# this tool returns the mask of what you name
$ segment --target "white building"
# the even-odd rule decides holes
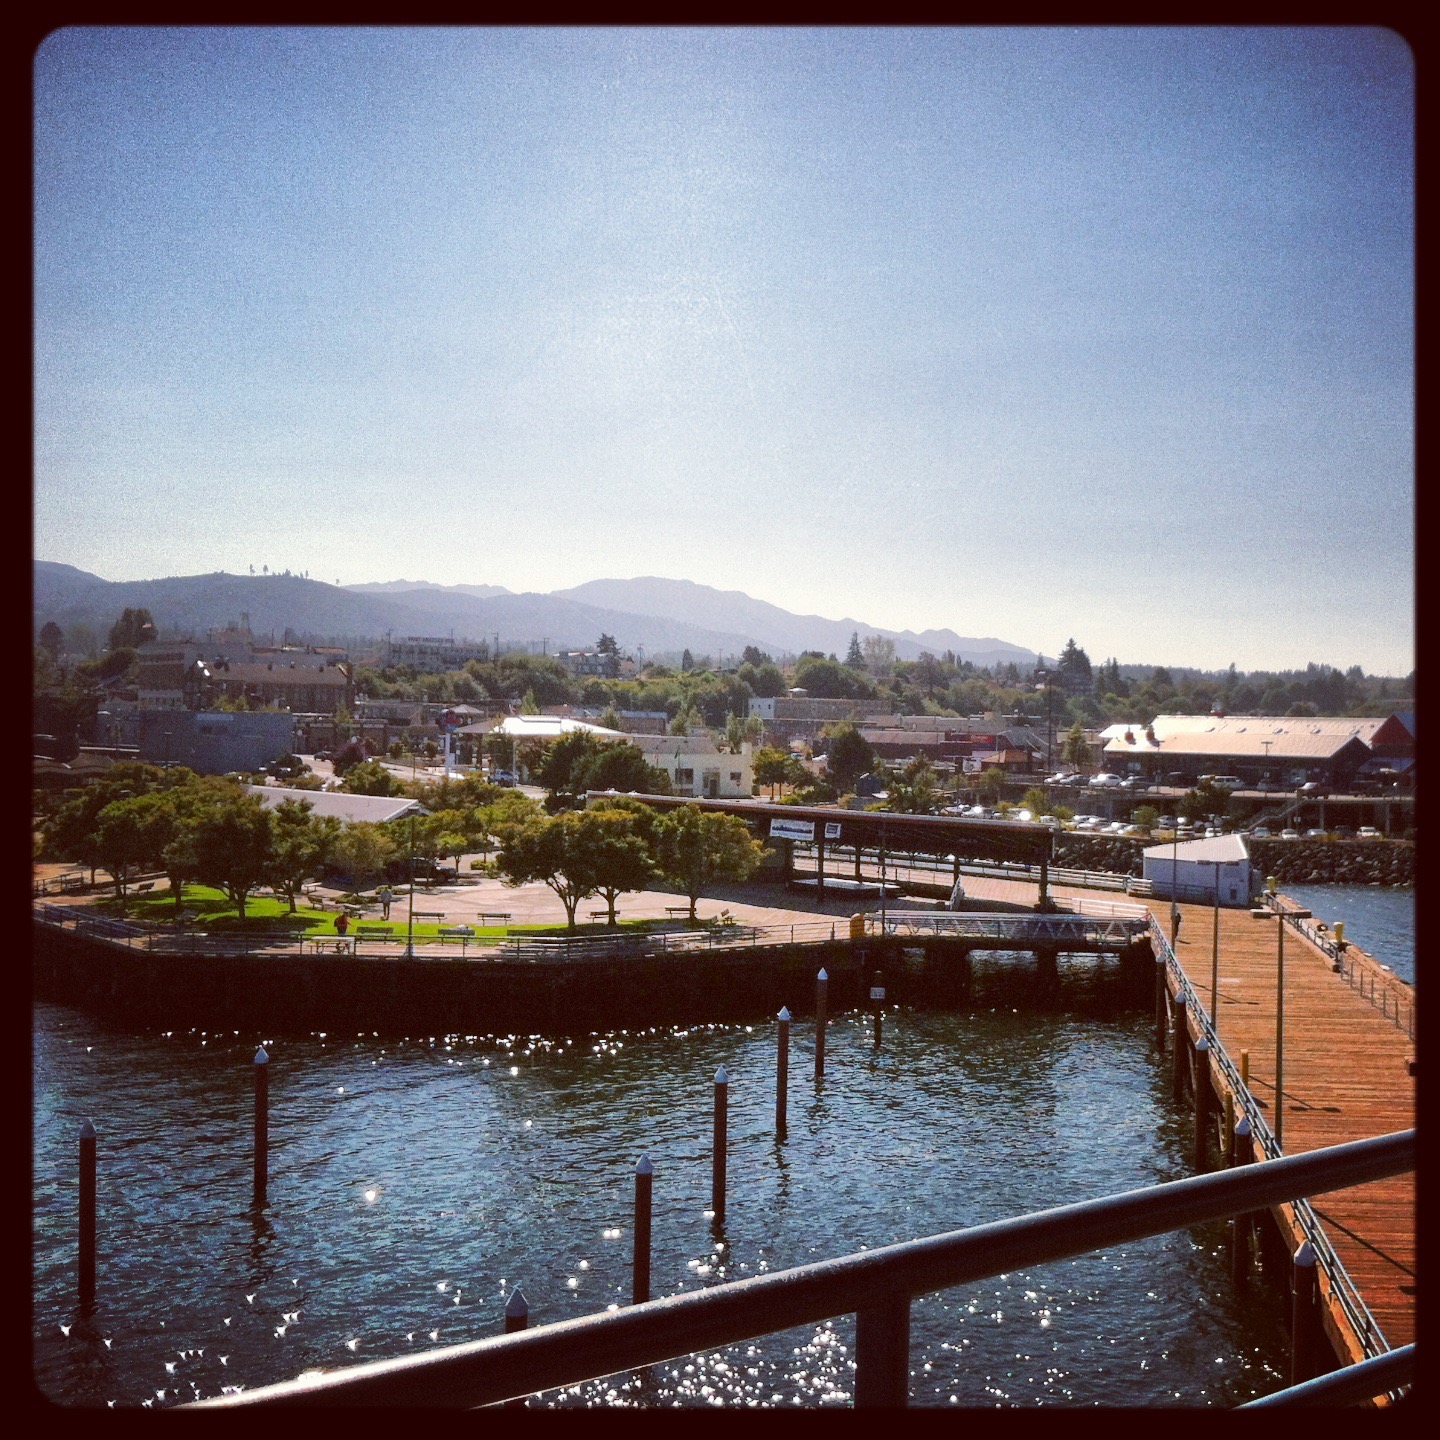
[[[752,746],[743,743],[739,754],[719,748],[708,736],[629,735],[624,738],[641,750],[647,762],[668,774],[673,794],[694,798],[751,798],[753,791],[753,769]]]
[[[1238,834],[1146,847],[1143,853],[1143,877],[1151,883],[1155,896],[1214,905],[1218,889],[1219,904],[1223,906],[1249,906],[1254,892],[1251,861],[1244,838]]]

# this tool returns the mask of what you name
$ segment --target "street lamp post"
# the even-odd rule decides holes
[[[414,883],[414,833],[415,815],[411,812],[409,824],[408,855],[409,884],[408,889],[407,938],[406,957],[413,957]]]
[[[1276,1040],[1274,1131],[1277,1149],[1283,1151],[1283,1124],[1284,1102],[1283,1076],[1284,1016],[1284,934],[1286,918],[1303,919],[1310,918],[1312,913],[1307,909],[1281,910],[1275,881],[1272,877],[1267,894],[1269,906],[1252,909],[1252,917],[1263,920],[1275,919],[1277,923],[1277,963]]]

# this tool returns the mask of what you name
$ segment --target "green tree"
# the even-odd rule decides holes
[[[1027,789],[1021,800],[1021,806],[1036,816],[1048,813],[1049,806],[1045,791],[1040,787],[1036,786]]]
[[[1070,638],[1066,643],[1057,663],[1055,674],[1057,682],[1067,691],[1073,694],[1088,693],[1092,688],[1093,680],[1091,663],[1087,654]]]
[[[149,610],[142,607],[133,609],[127,607],[109,631],[107,648],[113,651],[124,649],[132,650],[142,644],[155,638],[156,628]]]
[[[876,758],[874,749],[851,722],[842,721],[831,730],[826,743],[827,779],[842,793],[853,791],[856,781],[873,770]]]
[[[772,746],[764,746],[755,752],[753,759],[753,773],[756,784],[770,785],[772,801],[776,796],[777,787],[786,781],[788,773],[787,769],[790,759],[788,752]]]
[[[398,796],[404,794],[404,784],[378,760],[364,760],[350,767],[343,778],[340,788],[348,793],[379,796]]]
[[[287,799],[270,812],[272,835],[271,862],[267,880],[274,893],[288,901],[290,913],[297,913],[299,895],[306,881],[316,876],[332,851],[341,826],[333,817],[315,817],[311,802]]]
[[[981,772],[976,781],[976,790],[985,805],[996,806],[1003,791],[1005,774],[1004,768],[992,765]]]
[[[502,826],[499,831],[500,847],[497,862],[505,884],[514,887],[537,880],[553,890],[565,908],[568,928],[574,930],[576,908],[581,900],[595,893],[601,881],[595,867],[596,847],[591,841],[597,836],[593,825],[587,825],[586,816],[593,812],[567,811],[555,816]]]
[[[157,821],[155,806],[150,796],[137,796],[111,802],[98,814],[95,835],[95,851],[102,866],[110,871],[118,899],[125,896],[130,872],[157,863],[165,842]]]
[[[1182,795],[1177,803],[1177,813],[1180,817],[1190,821],[1202,820],[1212,816],[1222,819],[1229,814],[1231,799],[1229,792],[1208,781],[1201,781],[1197,786]]]
[[[399,848],[390,834],[380,825],[369,822],[351,822],[343,825],[335,837],[330,850],[329,863],[359,885],[383,872],[387,864],[397,856]]]
[[[844,664],[849,668],[862,669],[865,664],[865,658],[860,643],[857,631],[852,634]]]
[[[1160,818],[1160,811],[1153,805],[1143,805],[1136,808],[1131,816],[1131,822],[1146,832],[1153,831]]]
[[[939,811],[943,798],[936,773],[926,757],[918,757],[906,765],[900,777],[889,785],[888,809],[901,813],[920,814],[934,814]]]
[[[608,907],[608,925],[617,924],[616,903],[620,894],[643,890],[656,876],[656,861],[651,841],[655,831],[652,811],[648,812],[652,818],[648,824],[633,810],[607,807],[582,811],[584,838],[591,851],[590,863],[597,893],[605,899]]]
[[[659,827],[657,858],[662,875],[690,899],[690,921],[695,921],[698,898],[717,881],[744,882],[757,868],[765,852],[764,846],[753,838],[746,823],[737,816],[702,811],[698,806],[687,805],[664,814]]]
[[[1069,764],[1077,768],[1081,768],[1089,764],[1090,756],[1090,748],[1087,741],[1083,724],[1077,719],[1066,734],[1061,750],[1062,758]]]
[[[270,817],[258,794],[240,793],[200,813],[193,825],[193,840],[197,877],[200,881],[220,887],[235,906],[240,919],[244,920],[248,897],[258,887],[267,884],[273,861],[273,839]]]
[[[54,621],[47,621],[40,630],[38,640],[39,645],[49,654],[51,658],[57,660],[64,646],[64,632]]]

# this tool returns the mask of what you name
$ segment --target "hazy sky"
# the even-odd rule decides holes
[[[1397,675],[1413,668],[1413,69],[1409,48],[1390,31],[1358,29],[79,29],[51,34],[36,57],[35,555],[117,579],[283,567],[342,582],[404,578],[548,591],[607,576],[664,575],[746,592],[798,612],[999,637],[1054,655],[1071,635],[1096,659],[1279,669],[1313,660]]]

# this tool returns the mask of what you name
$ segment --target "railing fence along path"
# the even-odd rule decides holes
[[[273,1405],[393,1405],[482,1406],[571,1385],[852,1313],[857,1315],[855,1402],[857,1407],[904,1406],[908,1398],[908,1308],[915,1297],[1136,1240],[1408,1171],[1415,1164],[1416,1138],[1412,1130],[1116,1195],[641,1303],[631,1307],[445,1348],[421,1355],[379,1361],[200,1402],[190,1408],[234,1408]]]

